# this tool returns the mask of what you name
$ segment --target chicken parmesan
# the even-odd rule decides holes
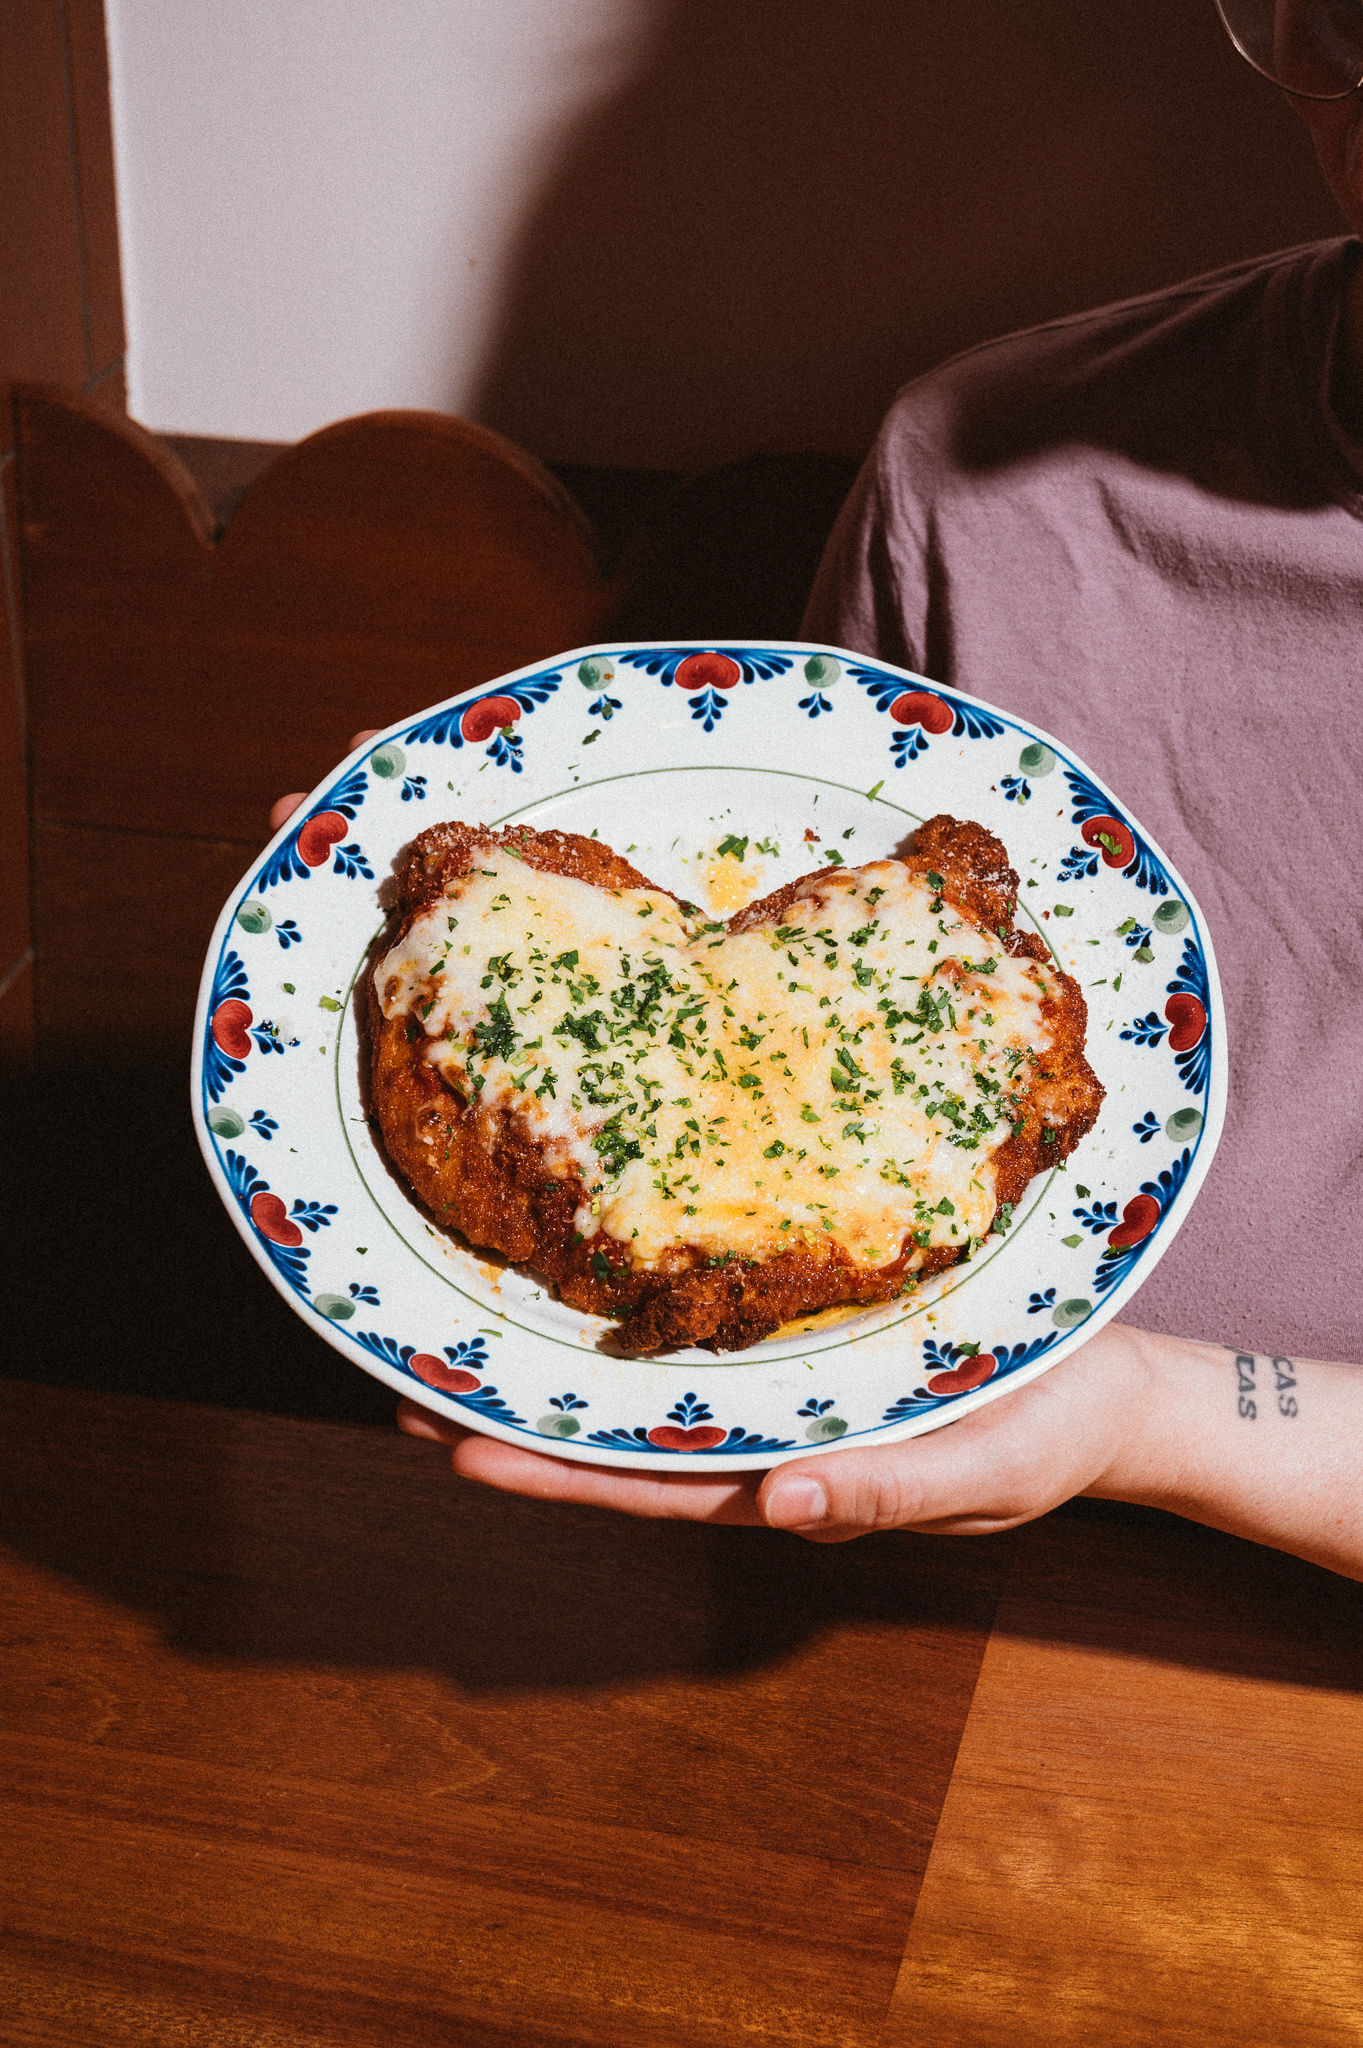
[[[1084,1056],[1085,1000],[1038,935],[1013,930],[1018,880],[999,841],[978,824],[939,816],[922,825],[899,857],[815,871],[721,922],[677,900],[596,839],[520,826],[437,825],[415,840],[369,988],[372,1106],[390,1157],[438,1225],[547,1279],[567,1304],[617,1321],[620,1347],[639,1354],[693,1344],[742,1350],[801,1314],[901,1295],[1004,1231],[1032,1174],[1065,1158],[1095,1122],[1104,1092]]]

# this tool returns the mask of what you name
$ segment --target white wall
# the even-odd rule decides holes
[[[654,0],[106,0],[129,350],[129,410],[156,430],[291,441],[345,414],[394,405],[468,411],[494,331],[517,235],[564,134],[643,60]]]
[[[1232,53],[1208,0],[822,0],[107,0],[133,412],[155,429],[290,440],[347,413],[399,405],[464,412],[552,460],[695,468],[761,449],[859,451],[900,382],[977,339],[1335,229],[1304,135],[1276,93]]]

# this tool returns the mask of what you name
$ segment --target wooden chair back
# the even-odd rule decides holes
[[[17,397],[20,538],[32,785],[39,1042],[69,1042],[70,962],[77,957],[101,1018],[101,1044],[184,1044],[204,944],[220,902],[265,835],[268,803],[283,790],[310,786],[342,754],[352,730],[393,720],[521,666],[600,637],[618,597],[593,560],[591,528],[571,498],[532,457],[489,431],[441,414],[391,411],[340,421],[281,453],[249,487],[222,533],[184,464],[153,434],[54,391],[32,387]]]

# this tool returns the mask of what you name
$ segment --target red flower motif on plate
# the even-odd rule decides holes
[[[222,1002],[213,1013],[210,1026],[211,1034],[218,1048],[229,1057],[243,1059],[249,1054],[252,1044],[247,1030],[253,1020],[253,1014],[249,1006],[239,998],[233,997]]]
[[[296,1247],[303,1243],[302,1233],[298,1225],[288,1218],[284,1202],[277,1194],[263,1189],[254,1195],[250,1203],[251,1220],[260,1234],[279,1246]]]
[[[481,1384],[480,1379],[468,1371],[452,1367],[443,1360],[431,1354],[416,1353],[408,1361],[411,1371],[426,1384],[440,1391],[451,1393],[464,1393],[476,1390]]]
[[[1165,1015],[1171,1026],[1169,1041],[1170,1048],[1176,1053],[1190,1050],[1199,1043],[1207,1027],[1207,1015],[1205,1007],[1198,997],[1188,991],[1171,993],[1165,1005]]]
[[[332,846],[343,839],[350,828],[350,821],[337,811],[322,811],[308,818],[299,830],[297,845],[299,857],[307,867],[314,869],[324,865]]]
[[[678,664],[675,675],[676,684],[683,692],[694,693],[708,687],[723,690],[732,689],[741,679],[742,672],[738,663],[728,656],[717,652],[691,654]]]
[[[1122,1223],[1109,1233],[1108,1244],[1112,1249],[1124,1249],[1139,1243],[1154,1230],[1160,1219],[1162,1211],[1158,1202],[1153,1196],[1143,1193],[1134,1197],[1124,1206]]]
[[[1081,826],[1081,836],[1086,845],[1100,847],[1102,861],[1109,867],[1125,869],[1135,857],[1135,840],[1130,828],[1113,815],[1099,815],[1088,819]],[[1112,839],[1117,850],[1102,844],[1103,839]]]
[[[962,1359],[959,1365],[931,1376],[927,1381],[928,1391],[935,1395],[953,1394],[971,1390],[985,1383],[997,1369],[997,1358],[989,1352]]]
[[[954,714],[950,706],[934,693],[926,691],[910,691],[897,696],[890,706],[890,714],[893,720],[904,726],[916,724],[929,734],[939,735],[948,731],[953,724]]]
[[[470,706],[463,714],[460,726],[461,735],[466,741],[476,744],[490,739],[495,732],[517,722],[522,714],[522,708],[515,698],[500,695],[483,699]]]
[[[724,1440],[726,1432],[722,1427],[711,1425],[695,1425],[689,1428],[673,1425],[658,1425],[648,1431],[648,1440],[659,1448],[683,1452],[712,1449]]]

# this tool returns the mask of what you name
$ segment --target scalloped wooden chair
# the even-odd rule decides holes
[[[221,533],[188,470],[165,444],[135,424],[45,388],[24,388],[17,397],[21,552],[35,848],[40,1038],[59,1028],[64,960],[78,943],[90,977],[108,996],[112,1039],[179,1039],[187,1021],[202,948],[220,901],[265,835],[268,803],[283,790],[310,785],[339,757],[357,726],[382,724],[601,635],[619,592],[596,568],[588,522],[562,487],[528,454],[491,432],[442,414],[387,411],[339,421],[280,453],[248,487]],[[139,931],[136,970],[125,937]]]

